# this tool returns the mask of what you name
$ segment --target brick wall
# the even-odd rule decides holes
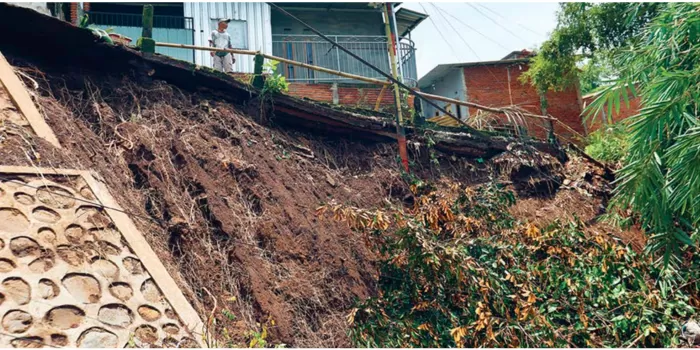
[[[465,80],[468,101],[492,107],[501,107],[511,105],[516,105],[535,114],[542,114],[539,94],[530,84],[524,84],[519,81],[520,75],[529,69],[526,63],[505,65],[473,66],[464,68]],[[560,120],[579,133],[584,135],[584,131],[580,116],[581,108],[578,97],[577,88],[571,88],[561,92],[546,92],[548,103],[547,112]],[[539,138],[546,138],[548,131],[548,121],[526,118],[526,122],[529,134]],[[573,140],[574,133],[555,123],[555,133],[568,140]],[[471,107],[469,113],[471,117],[478,111]],[[504,122],[508,119],[502,116]]]
[[[616,112],[614,106],[612,112],[612,122],[615,123],[638,113],[641,102],[639,97],[631,97],[631,95],[628,91],[629,101],[629,108],[623,100],[620,101],[620,113]],[[589,117],[585,122],[588,133],[598,130],[603,125],[607,124],[608,122],[606,117],[608,113],[608,107],[606,103],[602,112],[595,116],[595,118]],[[584,108],[594,101],[596,96],[588,95],[583,98],[583,104]]]
[[[344,86],[339,84],[338,91],[339,104],[351,107],[369,109],[373,110],[378,99],[380,99],[379,105],[381,110],[390,111],[394,111],[394,97],[393,88],[387,87],[382,94],[382,87],[370,85],[365,87],[351,86]],[[290,95],[302,98],[307,98],[323,102],[333,103],[333,97],[332,84],[328,83],[309,84],[303,83],[290,83],[289,90]],[[413,96],[409,96],[409,105],[413,106]]]
[[[79,4],[77,3],[70,3],[70,19],[71,23],[77,23],[78,16],[78,12]],[[90,11],[90,3],[86,1],[83,5],[84,11]]]

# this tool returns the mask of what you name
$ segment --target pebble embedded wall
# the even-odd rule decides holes
[[[177,312],[166,299],[157,284],[115,226],[111,218],[97,207],[86,204],[97,201],[95,195],[81,176],[0,174],[0,325],[3,334],[0,338],[0,347],[123,347],[130,344],[139,347],[199,347],[197,343],[180,320]]]

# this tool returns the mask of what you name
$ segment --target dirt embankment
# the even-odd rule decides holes
[[[304,347],[326,347],[349,346],[345,317],[355,300],[373,295],[376,276],[372,257],[362,241],[343,224],[317,218],[315,208],[330,200],[365,208],[377,208],[390,203],[411,205],[412,199],[407,183],[400,177],[395,143],[353,139],[356,135],[318,134],[290,124],[277,125],[273,112],[252,99],[236,105],[208,91],[186,91],[137,71],[127,74],[87,70],[9,55],[8,59],[24,73],[28,87],[35,84],[26,77],[34,79],[38,88],[30,90],[64,148],[60,151],[21,127],[15,129],[9,122],[0,128],[0,158],[5,165],[27,165],[95,170],[131,216],[203,319],[216,318],[215,333],[221,335],[219,346],[243,346],[246,331],[261,329],[255,324],[268,322],[269,342]],[[501,172],[521,197],[510,212],[521,219],[543,224],[558,218],[580,219],[591,224],[590,229],[608,231],[608,227],[595,223],[610,193],[603,171],[577,157],[563,165],[551,155],[528,152],[527,148],[518,146],[484,163],[411,146],[412,169],[416,177],[430,182],[445,176],[465,183],[481,183]],[[641,233],[613,232],[639,248],[644,244]]]
[[[257,329],[256,324],[273,318],[268,341],[298,346],[330,347],[351,345],[346,336],[345,316],[355,300],[374,293],[375,270],[365,244],[342,224],[316,218],[315,207],[331,199],[361,207],[380,207],[388,200],[410,203],[408,186],[398,172],[395,145],[314,134],[275,126],[273,114],[268,111],[266,125],[259,124],[259,100],[235,106],[209,94],[182,90],[138,73],[126,76],[66,67],[55,67],[25,58],[8,56],[9,61],[37,82],[36,101],[62,144],[62,151],[29,134],[4,133],[0,155],[4,164],[95,170],[132,217],[204,320],[211,315],[217,319],[217,334],[227,327],[231,342],[221,346],[242,345],[245,331]],[[430,154],[411,154],[417,176],[427,179],[447,176],[471,183],[485,180],[485,166],[438,153],[439,167],[430,162]]]

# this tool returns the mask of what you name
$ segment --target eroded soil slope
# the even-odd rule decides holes
[[[395,145],[314,133],[276,126],[273,111],[262,109],[255,99],[237,107],[209,94],[187,91],[138,73],[126,76],[66,67],[56,67],[10,56],[9,60],[22,72],[26,83],[64,148],[60,151],[25,130],[6,123],[2,130],[1,156],[5,165],[30,165],[94,170],[132,217],[203,319],[217,318],[217,334],[225,327],[230,335],[221,346],[242,345],[247,330],[260,329],[255,324],[268,322],[271,343],[322,347],[349,346],[344,319],[354,300],[372,295],[376,271],[365,245],[342,224],[316,218],[315,208],[330,199],[362,207],[381,207],[387,199],[399,203],[411,203],[410,191],[397,170]],[[439,167],[431,162],[427,153],[412,153],[416,175],[427,180],[446,175],[471,184],[485,179],[485,166],[438,153]]]

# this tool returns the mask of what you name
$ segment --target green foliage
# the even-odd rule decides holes
[[[581,94],[584,95],[598,91],[607,84],[606,82],[613,78],[615,71],[608,59],[604,57],[598,57],[599,55],[593,59],[590,59],[580,64],[578,74]]]
[[[685,274],[673,275],[665,274],[651,262],[609,236],[586,236],[578,224],[554,224],[542,230],[532,225],[519,225],[507,212],[514,199],[513,194],[494,185],[487,185],[474,190],[451,184],[440,184],[437,189],[412,189],[417,195],[422,192],[412,210],[371,211],[331,204],[319,208],[319,214],[328,213],[338,220],[347,222],[352,229],[363,233],[367,242],[379,257],[378,295],[359,302],[348,317],[351,337],[357,347],[580,347],[677,346],[680,324],[696,312],[699,283],[694,279],[700,272],[700,258],[687,259]]]
[[[288,91],[289,85],[285,77],[277,72],[277,67],[280,62],[273,60],[267,60],[263,66],[264,71],[272,72],[272,74],[266,78],[262,92],[263,95],[283,93]]]
[[[561,3],[558,15],[558,23],[550,38],[542,44],[537,54],[532,60],[529,70],[521,76],[521,80],[530,82],[541,91],[562,89],[576,82],[579,77],[578,66],[589,64],[610,69],[601,71],[597,77],[591,74],[596,72],[584,67],[584,78],[581,82],[583,90],[588,90],[593,85],[603,84],[601,80],[615,72],[613,68],[605,63],[614,52],[629,45],[633,39],[664,5],[660,3],[628,3],[611,2],[607,3]]]
[[[622,161],[628,150],[628,142],[627,125],[623,122],[619,122],[608,127],[602,128],[592,133],[588,137],[588,144],[585,149],[585,152],[598,160],[606,162],[618,163]]]
[[[84,14],[81,18],[79,22],[78,27],[91,30],[95,36],[99,37],[99,40],[106,42],[113,45],[113,41],[109,35],[109,33],[113,32],[113,28],[109,28],[105,30],[99,28],[92,24],[89,24],[89,18],[88,14]]]
[[[619,111],[621,101],[628,102],[628,86],[632,95],[638,95],[641,99],[642,108],[638,114],[629,118],[628,141],[628,154],[625,160],[626,165],[619,171],[615,195],[611,204],[620,209],[630,209],[637,214],[644,228],[651,232],[650,251],[663,253],[662,263],[676,265],[679,261],[678,254],[684,245],[696,246],[700,221],[700,123],[698,110],[700,98],[700,7],[697,3],[669,4],[664,6],[653,21],[639,32],[634,44],[618,52],[614,57],[614,65],[619,68],[619,78],[612,82],[589,107],[586,113],[594,119],[607,104],[609,116],[613,110]]]
[[[78,25],[79,28],[88,28],[89,18],[88,14],[84,14],[81,18]]]

